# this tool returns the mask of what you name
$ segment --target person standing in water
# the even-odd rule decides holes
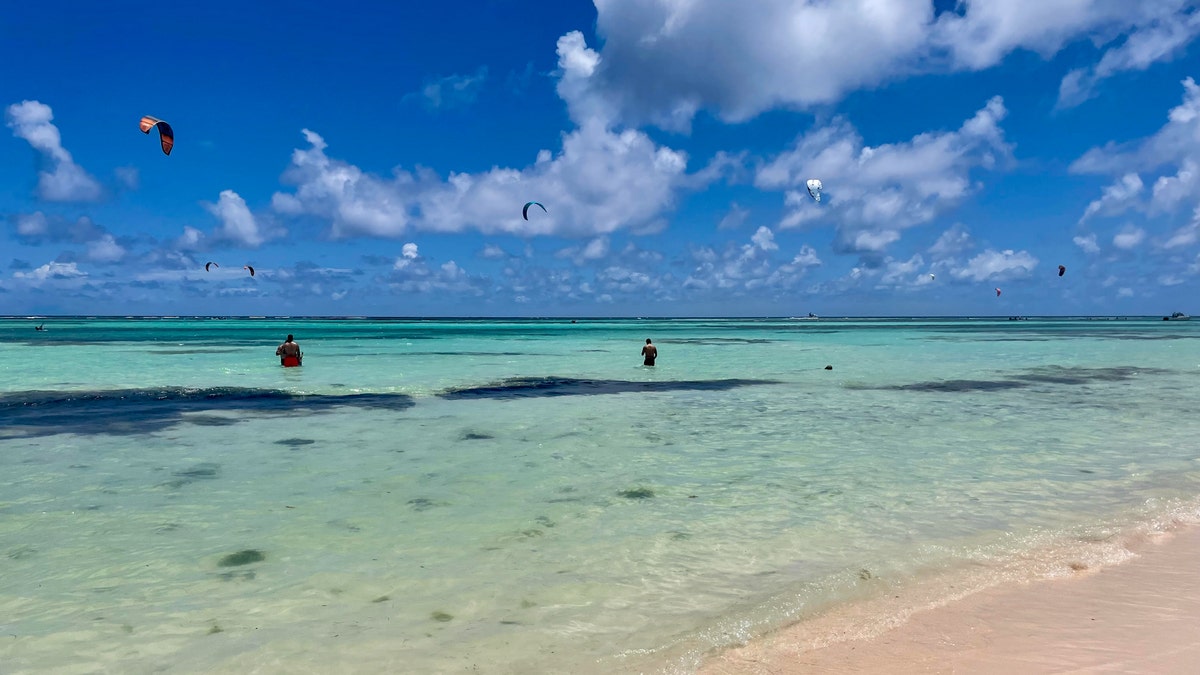
[[[286,341],[277,348],[276,355],[281,357],[281,365],[287,365],[288,358],[291,357],[295,359],[298,366],[302,360],[302,353],[299,345],[295,342],[292,334],[288,334]]]
[[[644,358],[644,366],[654,366],[657,355],[657,349],[655,345],[653,345],[651,339],[647,338],[646,343],[641,352]]]

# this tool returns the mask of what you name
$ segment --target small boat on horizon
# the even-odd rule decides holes
[[[810,312],[806,317],[789,317],[790,320],[815,320],[820,318],[818,316]]]
[[[1181,312],[1175,312],[1171,314],[1173,315],[1163,317],[1163,321],[1171,321],[1190,320],[1190,316],[1185,314]]]

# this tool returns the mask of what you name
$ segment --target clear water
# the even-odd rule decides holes
[[[89,319],[68,318],[0,320],[0,673],[285,672],[691,672],[706,653],[832,608],[970,573],[976,584],[1054,569],[1083,555],[1096,565],[1122,555],[1121,536],[1196,518],[1200,486],[1200,323],[1156,319],[672,320]],[[286,333],[294,333],[307,355],[303,368],[281,369],[273,351]],[[643,368],[639,353],[647,336],[660,347],[658,366]]]

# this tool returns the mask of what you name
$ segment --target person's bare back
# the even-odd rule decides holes
[[[654,366],[658,354],[656,346],[652,344],[651,339],[646,339],[646,343],[641,352],[644,358],[644,366]]]

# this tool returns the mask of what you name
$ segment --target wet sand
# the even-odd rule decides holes
[[[796,624],[766,638],[712,657],[699,671],[705,675],[839,673],[1200,673],[1200,527],[1165,535],[1160,542],[1140,547],[1130,561],[1092,571],[1085,570],[1068,577],[998,586],[937,607],[912,614],[906,622],[868,638],[846,640],[823,646],[817,642],[816,633],[828,634],[831,618]]]

